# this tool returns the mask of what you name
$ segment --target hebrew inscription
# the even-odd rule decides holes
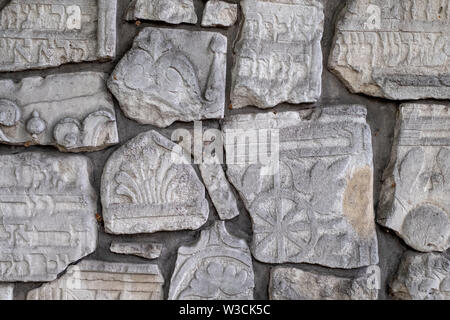
[[[227,157],[227,177],[239,192],[251,216],[253,224],[252,254],[258,261],[270,263],[304,262],[339,268],[355,268],[378,263],[377,240],[375,230],[373,203],[373,171],[370,127],[366,123],[366,109],[359,106],[336,106],[328,108],[278,113],[263,113],[255,115],[238,115],[225,120],[223,127]],[[279,137],[278,150],[269,150],[267,137],[270,133]],[[235,145],[241,146],[240,150],[252,150],[233,152]],[[278,154],[278,160],[274,160],[273,153]],[[276,169],[266,170],[269,165]],[[248,158],[256,154],[257,159]]]
[[[208,202],[205,198],[205,189],[197,174],[184,153],[178,151],[177,145],[155,131],[150,131],[139,135],[118,150],[108,159],[103,173],[101,191],[105,228],[108,233],[119,234],[150,233],[164,230],[169,231],[189,229],[194,230],[202,226],[207,220],[209,212]]]
[[[52,75],[45,78],[38,77],[26,78],[17,83],[12,80],[0,80],[0,142],[13,145],[54,145],[61,151],[70,152],[93,151],[100,150],[108,146],[118,143],[118,135],[113,100],[106,87],[106,75],[102,73],[88,72]]]
[[[80,156],[66,156],[47,153],[23,153],[21,154],[0,156],[0,226],[0,281],[36,282],[53,280],[70,264],[95,251],[97,240],[97,224],[95,219],[96,203],[96,194],[90,184],[89,178],[91,170],[90,163],[87,158]]]
[[[396,135],[391,157],[391,161],[384,174],[384,182],[381,195],[378,222],[383,225],[395,231],[408,245],[417,250],[425,252],[438,251],[444,251],[450,247],[450,134],[449,130],[450,124],[449,106],[441,105],[405,104],[401,106],[396,129]]]
[[[407,251],[403,257],[396,275],[390,286],[390,291],[395,298],[405,300],[450,300],[450,260],[443,255],[432,253],[422,254],[411,251]]]
[[[169,295],[170,300],[253,300],[254,276],[250,251],[244,240],[236,238],[228,233],[223,222],[217,222],[210,229],[202,231],[200,239],[195,245],[179,248],[175,269],[172,277]]]
[[[127,9],[126,20],[132,21],[137,20],[150,20],[163,21],[172,24],[178,24],[182,23],[197,24],[197,14],[196,16],[193,0],[133,0]]]
[[[201,24],[204,27],[214,27],[218,26],[227,27],[234,25],[236,23],[238,15],[238,5],[218,0],[209,0],[205,5],[203,16]]]
[[[441,99],[450,99],[450,0],[370,0],[351,0],[344,9],[337,24],[334,46],[329,61],[329,67],[345,84],[353,92],[359,92],[369,95],[397,100],[432,98]]]
[[[79,264],[69,267],[66,273],[60,278],[37,289],[31,290],[27,296],[27,300],[163,300],[163,295],[162,285],[165,283],[157,265],[151,264],[112,263],[88,260],[84,260]]]
[[[116,0],[75,0],[71,1],[49,0],[12,0],[0,13],[0,71],[13,71],[54,67],[67,63],[112,59],[115,55],[116,47],[116,16],[117,4]]]
[[[243,0],[241,4],[244,16],[244,20],[239,39],[235,47],[236,58],[234,63],[231,99],[233,108],[240,108],[249,105],[265,108],[273,107],[282,102],[298,103],[313,102],[317,100],[321,93],[322,58],[321,43],[324,17],[322,3],[316,0]]]

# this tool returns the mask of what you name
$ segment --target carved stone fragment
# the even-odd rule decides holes
[[[229,234],[225,227],[225,222],[216,222],[210,229],[202,231],[200,239],[195,245],[179,248],[175,269],[172,276],[169,294],[169,300],[253,300],[254,276],[250,251],[245,241],[237,238]]]
[[[373,203],[373,165],[370,127],[366,123],[366,108],[358,106],[336,106],[295,112],[267,113],[233,116],[225,121],[223,127],[227,157],[227,177],[239,192],[252,219],[253,225],[252,254],[258,261],[270,263],[304,262],[339,268],[354,268],[378,264],[377,240],[375,230]]]
[[[15,155],[0,155],[0,226],[0,281],[9,281],[34,282],[54,280],[70,264],[95,251],[97,240],[97,224],[95,218],[97,205],[95,192],[90,183],[91,164],[87,158],[80,156],[71,156],[48,153],[24,153]]]
[[[14,286],[13,284],[0,284],[0,301],[11,300],[13,300]]]
[[[160,127],[166,127],[176,121],[191,121],[224,117],[225,96],[227,38],[219,33],[200,31],[191,31],[148,27],[142,30],[135,39],[132,48],[117,65],[108,83],[109,88],[119,102],[126,116],[143,124],[150,124]]]
[[[329,275],[324,275],[313,272],[303,271],[299,269],[286,267],[276,267],[271,272],[269,295],[271,300],[377,300],[378,296],[378,290],[370,288],[370,281],[366,275],[349,278],[340,277]]]
[[[378,223],[395,231],[408,245],[417,250],[425,252],[438,251],[444,251],[450,247],[450,142],[450,115],[448,106],[441,105],[405,104],[400,107],[400,113],[397,121],[395,138],[391,156],[391,161],[384,173],[384,181],[381,193],[378,218]]]
[[[113,242],[110,247],[110,251],[114,253],[132,255],[140,257],[147,259],[155,259],[159,257],[161,253],[163,245],[159,243],[143,243],[137,242],[127,243]]]
[[[117,234],[151,233],[159,231],[190,230],[198,229],[207,221],[209,210],[208,202],[205,198],[205,189],[186,155],[178,150],[177,145],[155,131],[150,131],[139,135],[123,146],[108,159],[102,177],[101,193],[105,226],[107,232]]]
[[[393,296],[398,299],[411,300],[450,300],[450,260],[443,255],[432,253],[423,254],[411,251],[407,251],[403,257],[396,275],[390,286],[390,291]]]
[[[172,24],[178,24],[182,23],[197,24],[197,14],[196,16],[193,0],[133,0],[128,7],[126,14],[126,20],[130,21],[139,20],[150,20],[163,21]]]
[[[236,4],[228,3],[224,1],[216,0],[209,0],[206,4],[204,9],[202,21],[201,25],[204,27],[213,27],[217,26],[228,27],[233,25],[236,23],[238,15],[238,5]]]
[[[66,152],[96,151],[117,143],[118,139],[117,127],[113,101],[106,87],[106,75],[102,73],[90,72],[81,72],[55,75],[51,75],[44,78],[38,77],[25,78],[19,83],[9,80],[0,80],[0,142],[13,145],[53,145],[61,151]]]
[[[149,264],[114,263],[85,260],[76,265],[69,267],[66,273],[62,277],[55,281],[44,285],[37,289],[30,291],[27,296],[27,300],[163,300],[163,291],[162,287],[164,280],[157,265]]]
[[[39,69],[59,66],[63,64],[86,61],[105,60],[114,58],[116,50],[116,20],[117,0],[75,0],[71,1],[49,0],[13,0],[0,12],[0,71],[16,71],[30,69]]]
[[[329,60],[329,69],[343,81],[350,91],[380,97],[396,100],[419,99],[427,98],[450,99],[450,0],[435,1],[431,0],[378,1],[358,0],[351,0],[343,10],[337,24],[334,45]]]
[[[236,58],[234,63],[231,99],[233,108],[240,108],[250,105],[262,108],[269,108],[283,102],[295,103],[314,102],[318,99],[321,93],[322,57],[321,43],[324,17],[322,2],[315,0],[243,0],[241,4],[244,16],[240,37],[235,47]]]

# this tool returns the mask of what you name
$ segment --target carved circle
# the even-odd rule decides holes
[[[8,127],[13,126],[17,124],[21,117],[21,113],[19,107],[13,101],[5,99],[0,99],[0,125],[6,126]]]
[[[53,134],[55,140],[57,144],[63,147],[68,148],[76,147],[79,143],[79,139],[81,132],[80,125],[78,121],[70,118],[66,118],[57,124],[54,129]]]

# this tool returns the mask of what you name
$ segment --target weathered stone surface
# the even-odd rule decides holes
[[[203,163],[199,165],[201,176],[219,216],[223,220],[227,220],[235,218],[239,215],[239,210],[237,206],[237,201],[221,165],[219,164],[207,163]]]
[[[378,253],[373,210],[373,169],[371,133],[365,119],[366,108],[358,106],[335,106],[335,107],[305,110],[297,112],[269,113],[233,116],[226,120],[223,126],[227,158],[227,177],[239,192],[251,216],[253,224],[253,236],[252,253],[257,260],[268,263],[305,262],[340,268],[354,268],[378,263]],[[234,152],[236,144],[240,150]]]
[[[116,47],[116,19],[117,1],[105,0],[75,0],[70,2],[57,0],[12,0],[0,13],[0,71],[13,71],[54,67],[67,63],[112,59],[115,55]]]
[[[190,162],[183,152],[178,151],[177,145],[155,131],[150,131],[141,134],[123,146],[108,159],[102,176],[101,193],[105,226],[107,232],[117,234],[151,233],[164,230],[169,231],[188,229],[199,229],[207,220],[209,210],[208,203],[205,197],[205,189]]]
[[[0,155],[0,216],[0,281],[14,282],[45,281],[53,280],[71,263],[95,251],[97,240],[97,227],[95,216],[97,205],[95,192],[91,186],[89,179],[91,168],[89,160],[81,156],[71,156],[48,153],[24,153],[15,155]]]
[[[369,280],[367,276],[360,276],[353,278],[347,278],[328,275],[324,275],[312,272],[303,271],[299,269],[284,267],[275,267],[271,272],[269,291],[270,300],[377,300],[378,296],[378,290],[374,289],[370,289]]]
[[[437,251],[444,251],[450,247],[450,145],[450,110],[448,106],[439,105],[405,104],[401,106],[397,122],[395,139],[391,155],[391,161],[384,174],[384,181],[381,193],[378,217],[379,223],[395,231],[409,245],[417,250],[426,252]]]
[[[450,99],[450,0],[436,1],[422,0],[386,1],[351,0],[343,10],[337,24],[335,41],[329,61],[329,67],[346,85],[351,91],[389,99],[400,100],[429,98]]]
[[[203,16],[201,24],[204,27],[212,27],[219,26],[228,27],[233,25],[236,23],[238,14],[238,5],[236,4],[228,3],[224,1],[216,0],[209,0],[206,4],[203,12]]]
[[[225,222],[217,222],[210,229],[202,231],[200,239],[195,245],[179,248],[175,269],[172,276],[169,294],[169,300],[253,300],[254,276],[250,251],[245,241],[229,234],[225,227]]]
[[[191,31],[175,29],[164,29],[149,27],[142,30],[135,39],[132,48],[117,65],[108,83],[109,88],[116,97],[126,116],[143,124],[152,124],[159,127],[167,127],[175,121],[190,121],[224,117],[226,68],[227,38],[219,33],[200,31]]]
[[[324,16],[322,2],[315,0],[243,0],[241,4],[244,16],[240,39],[236,42],[235,51],[236,57],[233,72],[233,80],[231,98],[233,108],[239,108],[251,105],[261,108],[271,108],[282,102],[299,103],[316,101],[321,93],[322,57],[321,44]]]
[[[450,260],[443,255],[432,253],[425,254],[408,251],[404,255],[396,275],[390,286],[390,292],[395,298],[409,300],[450,300]]]
[[[54,145],[61,151],[79,152],[100,150],[110,145],[118,143],[118,135],[113,100],[106,87],[106,75],[102,73],[90,72],[80,72],[67,74],[51,75],[44,78],[38,77],[26,78],[17,83],[12,80],[0,80],[0,142],[15,145]]]
[[[14,286],[13,284],[0,284],[0,301],[9,300],[13,300],[13,296]]]
[[[126,14],[126,20],[130,21],[139,20],[150,20],[163,21],[172,24],[178,24],[182,23],[197,24],[197,14],[196,16],[193,0],[133,0],[128,7]]]
[[[155,259],[159,257],[161,253],[163,247],[161,243],[147,243],[133,242],[127,243],[113,242],[110,247],[110,251],[114,253],[121,254],[132,255],[148,259]]]
[[[55,281],[44,285],[37,289],[30,291],[27,296],[27,300],[163,300],[163,292],[162,287],[164,280],[157,265],[153,264],[143,264],[115,263],[85,260],[76,265],[69,267],[66,273],[62,277]]]

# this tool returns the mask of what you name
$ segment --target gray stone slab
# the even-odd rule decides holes
[[[0,284],[0,301],[11,300],[13,300],[14,292],[14,285],[12,284]]]
[[[227,38],[219,33],[200,31],[191,31],[176,29],[166,29],[149,27],[142,30],[135,39],[132,48],[117,65],[108,83],[109,88],[119,102],[122,109],[127,117],[144,124],[150,124],[160,127],[166,127],[176,121],[182,121],[186,122],[203,119],[224,118],[226,67]]]
[[[97,224],[94,216],[97,208],[96,194],[90,183],[91,163],[86,157],[80,156],[33,152],[14,155],[0,155],[0,227],[0,281],[13,282],[34,282],[54,280],[70,264],[95,251],[97,243]]]
[[[269,263],[304,262],[339,268],[354,268],[378,264],[378,250],[374,219],[373,198],[373,160],[370,128],[366,122],[366,108],[359,106],[337,106],[292,112],[268,113],[233,116],[225,120],[223,127],[225,137],[227,177],[239,192],[252,219],[253,227],[252,254],[258,261]]]
[[[161,243],[151,243],[129,242],[112,242],[110,248],[111,252],[119,254],[132,255],[140,257],[147,259],[155,259],[159,257],[161,253],[163,246]]]
[[[323,7],[320,1],[314,0],[243,0],[241,4],[244,16],[240,37],[235,46],[235,56],[231,96],[232,108],[240,108],[250,105],[262,108],[270,108],[284,102],[297,103],[315,102],[320,97],[321,91],[322,61],[323,61],[321,45],[324,19]]]
[[[216,26],[225,27],[229,27],[235,24],[237,20],[238,14],[238,4],[228,3],[224,1],[216,0],[209,0],[206,4],[203,12],[203,16],[201,24],[204,27],[218,27]]]
[[[80,72],[39,77],[25,78],[19,82],[11,80],[0,80],[0,142],[13,145],[52,145],[65,152],[97,151],[119,142],[113,99],[106,87],[106,75],[102,73],[90,72]]]
[[[199,241],[191,246],[181,247],[178,251],[178,255],[169,290],[169,300],[253,300],[254,276],[250,251],[245,241],[229,234],[223,221],[215,223],[210,229],[202,231]]]
[[[163,300],[163,288],[164,280],[157,265],[153,264],[137,264],[106,262],[85,260],[76,265],[69,267],[67,271],[62,277],[57,280],[30,291],[27,296],[27,300]]]
[[[275,267],[271,272],[269,291],[270,300],[377,300],[379,290],[372,288],[372,283],[366,274],[352,278],[347,278],[330,275],[325,275],[314,272],[303,271],[299,269],[287,267]]]
[[[417,250],[425,252],[438,251],[444,251],[450,247],[450,133],[448,129],[450,125],[449,107],[442,105],[420,104],[404,104],[400,108],[390,163],[385,171],[377,219],[380,224],[394,230],[408,245]]]
[[[86,61],[107,60],[114,58],[116,50],[116,22],[117,0],[75,0],[70,2],[57,0],[12,0],[0,13],[0,71],[15,71],[31,69],[39,69],[59,66],[63,64]]]
[[[128,7],[126,14],[126,20],[130,21],[139,20],[148,20],[161,21],[173,24],[187,23],[192,24],[196,24],[198,19],[195,10],[193,0],[133,0]]]
[[[450,99],[450,7],[448,1],[409,0],[401,1],[369,1],[351,0],[343,10],[337,22],[335,39],[329,60],[329,69],[337,75],[352,92],[363,93],[368,95],[396,100],[421,99],[425,98]]]
[[[450,300],[450,260],[443,255],[432,253],[428,253],[424,254],[411,251],[407,251],[403,257],[396,275],[390,285],[390,292],[394,298],[406,300]]]
[[[103,209],[103,217],[105,224],[105,228],[108,233],[119,234],[151,233],[159,231],[190,230],[198,229],[207,221],[209,210],[208,202],[205,198],[205,188],[184,152],[178,150],[177,145],[155,131],[149,131],[139,135],[123,146],[109,158],[104,168],[101,185],[101,194]]]

